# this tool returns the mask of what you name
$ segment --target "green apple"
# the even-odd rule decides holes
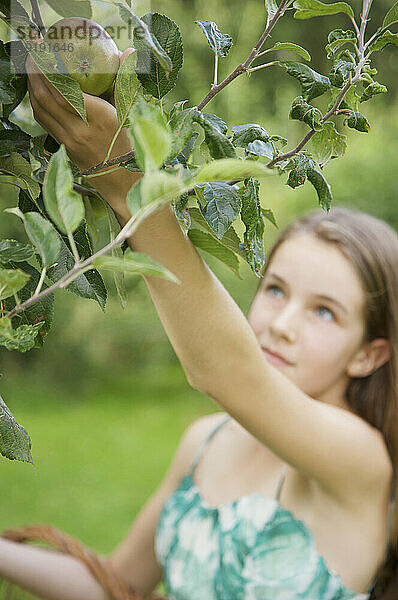
[[[47,31],[44,39],[58,55],[63,62],[70,76],[78,82],[83,92],[98,96],[112,88],[119,66],[119,51],[115,42],[102,26],[92,20],[80,17],[70,17],[61,19],[52,25]]]

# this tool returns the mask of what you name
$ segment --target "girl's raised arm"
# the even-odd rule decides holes
[[[389,475],[385,467],[390,464],[382,435],[354,414],[315,400],[306,394],[267,361],[250,325],[238,306],[200,256],[190,240],[183,233],[169,205],[145,220],[128,242],[133,250],[146,253],[172,271],[181,281],[180,285],[155,277],[144,277],[149,291],[168,336],[180,360],[190,384],[211,397],[251,433],[285,461],[308,476],[315,479],[329,492],[344,501],[357,501],[365,491],[369,494],[375,484],[385,484]],[[121,226],[127,222],[129,214],[122,197],[115,192],[107,197],[116,210]],[[372,468],[369,467],[369,451],[372,456]]]
[[[247,430],[287,463],[318,482],[326,490],[343,501],[357,502],[365,493],[372,493],[380,482],[385,483],[388,460],[386,448],[381,434],[358,417],[348,412],[312,399],[267,361],[250,325],[237,305],[202,259],[189,239],[184,236],[171,208],[168,206],[144,221],[128,242],[133,250],[144,252],[173,272],[182,281],[180,285],[156,278],[144,277],[165,329],[192,386],[209,395]],[[29,60],[29,91],[35,117],[58,141],[64,143],[70,157],[81,169],[100,163],[118,126],[115,108],[103,100],[84,94],[90,128],[86,126],[42,75],[34,71],[33,62]],[[125,202],[127,193],[137,176],[122,169],[96,178],[96,187],[114,209],[123,226],[130,216]],[[127,134],[122,131],[113,151],[122,154],[131,149]],[[369,468],[369,451],[372,458],[372,468]]]

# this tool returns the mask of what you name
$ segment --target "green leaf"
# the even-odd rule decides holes
[[[141,85],[135,72],[135,67],[137,59],[135,53],[130,53],[119,68],[116,78],[114,91],[115,105],[117,111],[117,115],[119,123],[126,127],[130,125],[128,119],[129,113],[138,96],[141,92]]]
[[[3,264],[10,262],[10,261],[19,262],[27,260],[33,256],[34,252],[34,248],[30,245],[23,244],[16,240],[10,239],[0,240],[0,263]]]
[[[28,325],[37,325],[37,330],[38,334],[35,339],[34,347],[39,348],[43,346],[44,337],[50,330],[52,326],[54,310],[54,294],[52,293],[36,301],[15,315],[12,319],[12,324],[15,329],[21,324]],[[24,302],[32,297],[37,287],[41,274],[27,262],[23,262],[18,265],[30,278],[25,286],[19,291],[18,295],[21,302]],[[15,303],[14,299],[10,297],[4,301],[5,310],[10,311],[15,307]],[[45,291],[48,287],[44,282],[41,289]]]
[[[384,29],[397,22],[398,22],[398,2],[396,2],[389,10],[386,15],[383,21],[382,28]]]
[[[202,214],[205,219],[220,240],[239,215],[241,208],[241,200],[238,192],[230,185],[223,183],[206,183],[195,187]],[[201,200],[204,205],[202,207]]]
[[[291,162],[291,167],[287,184],[294,189],[295,188],[304,184],[307,178],[307,173],[310,168],[315,168],[315,164],[313,160],[305,154],[299,153],[292,157]]]
[[[246,255],[245,251],[241,249],[241,241],[233,226],[230,226],[223,236],[221,240],[218,237],[211,227],[210,227],[199,208],[191,207],[189,210],[189,214],[193,223],[201,230],[211,235],[215,240],[246,261]]]
[[[166,204],[178,197],[189,188],[178,178],[174,175],[162,171],[147,173],[140,181],[140,191],[142,206],[157,202],[161,202],[162,204]],[[127,203],[130,208],[131,197],[128,196]]]
[[[393,45],[398,46],[398,33],[392,33],[391,31],[387,30],[371,44],[369,45],[369,49],[371,52],[380,51],[384,49],[388,45]]]
[[[73,233],[77,229],[84,217],[84,204],[80,195],[73,190],[73,175],[68,162],[65,146],[62,143],[59,150],[51,156],[46,174],[44,179],[43,194],[45,206],[48,213],[51,218],[60,231],[67,234]]]
[[[239,276],[239,261],[236,255],[222,244],[216,240],[213,236],[198,229],[194,228],[189,230],[188,235],[192,243],[198,248],[210,254],[221,261],[235,273]]]
[[[294,43],[290,42],[277,42],[270,48],[265,51],[266,52],[277,50],[286,50],[294,52],[299,55],[306,60],[311,61],[311,56],[308,51],[304,48]]]
[[[170,129],[166,121],[159,108],[145,102],[145,100],[140,96],[135,103],[132,110],[133,122],[130,130],[134,143],[137,163],[143,171],[153,171],[160,167],[169,154],[171,147],[171,134]]]
[[[350,44],[356,45],[357,39],[354,31],[350,30],[335,29],[329,33],[328,38],[328,43],[325,48],[327,53],[327,57],[330,58],[334,55],[339,48],[347,43],[352,43]]]
[[[42,266],[47,268],[56,262],[60,251],[61,242],[57,232],[51,223],[39,214],[34,212],[29,212],[24,215],[22,213],[25,229],[30,240],[35,246],[41,258]]]
[[[27,75],[24,73],[20,73],[15,75],[11,82],[11,88],[14,96],[14,100],[10,103],[6,103],[2,105],[2,116],[8,119],[10,115],[20,104],[24,98],[26,94],[27,90]]]
[[[245,124],[241,125],[232,127],[232,131],[234,132],[232,142],[235,147],[241,147],[245,148],[248,144],[256,140],[260,140],[264,142],[269,141],[270,137],[268,133],[261,125],[255,124]]]
[[[316,169],[312,169],[307,172],[307,177],[311,184],[314,186],[318,196],[318,200],[321,207],[326,211],[330,210],[333,198],[330,186],[321,172]]]
[[[30,277],[20,269],[6,269],[0,268],[0,301],[14,295],[21,289],[25,286]]]
[[[232,38],[230,35],[221,33],[216,23],[212,21],[198,21],[200,20],[194,22],[201,28],[207,39],[211,49],[219,57],[226,57],[228,54],[233,44]]]
[[[65,66],[60,58],[52,49],[50,44],[43,42],[39,44],[37,48],[27,40],[21,40],[32,59],[43,74],[47,79],[61,94],[66,100],[78,113],[86,124],[88,124],[83,94],[78,82],[71,78]]]
[[[297,79],[302,84],[302,96],[307,102],[325,93],[331,87],[331,83],[328,77],[322,75],[312,69],[306,65],[300,63],[288,61],[279,61],[280,66],[284,67],[289,75]]]
[[[368,133],[370,128],[370,124],[364,115],[358,112],[350,111],[346,119],[344,120],[344,124],[348,125],[348,127],[352,128],[358,131]]]
[[[107,298],[107,291],[100,273],[94,269],[90,269],[82,274],[71,282],[65,289],[77,296],[82,298],[95,300],[104,312]],[[47,277],[54,283],[58,281],[71,271],[75,264],[75,260],[70,248],[70,244],[67,236],[61,236],[61,250],[56,264],[48,269],[47,273]],[[87,227],[84,219],[81,224],[74,233],[73,236],[79,255],[83,261],[93,255],[93,249],[87,234]],[[36,212],[40,210],[31,200],[22,189],[19,196],[19,208],[25,212],[36,210]],[[23,270],[28,270],[24,262]]]
[[[173,68],[170,74],[162,67],[148,48],[143,49],[138,51],[138,60],[137,67],[138,77],[145,91],[155,97],[161,99],[175,87],[177,81],[178,75],[183,63],[183,47],[182,40],[178,25],[167,16],[157,13],[150,13],[142,17],[142,21],[146,23],[151,32],[156,38],[171,60]]]
[[[5,21],[10,24],[11,18],[21,17],[28,23],[30,23],[36,30],[37,27],[30,19],[29,15],[20,3],[16,0],[0,0],[0,12],[6,17]]]
[[[46,2],[55,12],[63,17],[83,17],[88,19],[92,19],[92,10],[90,1],[80,0],[69,0],[66,2],[63,0],[46,0]]]
[[[199,136],[199,132],[194,132],[181,152],[180,151],[172,162],[177,162],[187,166],[188,161],[193,151],[196,141]]]
[[[27,432],[16,420],[0,396],[0,453],[6,458],[12,460],[16,460],[33,463],[33,460],[30,452],[31,448],[31,440]],[[0,325],[0,332],[4,326]]]
[[[210,154],[214,159],[229,158],[236,158],[236,152],[234,146],[224,133],[220,131],[219,127],[209,120],[209,118],[198,111],[194,112],[194,121],[198,123],[202,128],[205,135],[205,142],[209,150]]]
[[[322,120],[323,116],[320,110],[313,106],[307,103],[302,96],[298,96],[293,102],[291,110],[288,118],[295,120],[299,120],[305,122],[311,129],[318,130],[322,129],[323,125]]]
[[[330,187],[322,174],[316,168],[316,164],[312,158],[303,153],[297,153],[291,160],[291,169],[287,183],[290,187],[295,188],[304,184],[307,179],[310,181],[317,191],[319,203],[324,210],[330,210],[332,199],[332,195]]]
[[[17,177],[18,179],[17,183],[20,187],[28,189],[30,195],[35,199],[40,195],[40,187],[38,182],[31,177],[31,166],[29,162],[17,153],[12,152],[10,156],[0,158],[0,172],[8,173]]]
[[[274,17],[278,9],[278,5],[276,1],[277,0],[265,0],[265,5],[267,16],[267,26],[268,26],[270,22]]]
[[[328,163],[331,159],[343,156],[345,152],[347,144],[347,137],[341,134],[336,130],[334,122],[329,121],[325,122],[322,130],[314,134],[311,140],[313,155],[317,161],[322,167]]]
[[[172,202],[175,215],[185,235],[187,235],[188,231],[191,226],[191,220],[189,211],[186,207],[189,199],[189,194],[186,192]]]
[[[226,134],[228,130],[228,127],[226,123],[218,116],[214,114],[204,113],[205,112],[200,112],[201,117],[213,127],[218,130],[221,134]],[[199,111],[196,111],[196,116]]]
[[[273,175],[275,172],[265,166],[251,160],[233,159],[226,158],[213,161],[201,167],[196,173],[194,179],[195,183],[199,183],[211,181],[226,181],[232,179],[244,179],[250,177],[263,177]]]
[[[377,82],[374,81],[364,88],[362,95],[361,95],[359,99],[359,102],[364,102],[370,99],[375,95],[382,93],[387,93],[387,87]]]
[[[65,289],[77,296],[81,298],[95,300],[103,311],[105,311],[107,296],[107,291],[100,273],[94,269],[90,269],[82,274],[71,282]],[[56,282],[72,270],[75,264],[73,255],[67,243],[67,238],[62,238],[60,254],[56,265],[48,269],[47,275],[51,281]],[[83,261],[93,254],[90,242],[87,236],[87,230],[86,223],[84,219],[73,235],[80,256]]]
[[[11,152],[20,153],[29,151],[30,147],[30,135],[25,132],[21,130],[10,130],[7,129],[0,131],[0,156],[9,155]]]
[[[60,240],[57,232],[49,221],[36,212],[26,212],[25,214],[18,208],[4,209],[8,212],[13,213],[22,220],[27,234],[31,242],[34,244],[41,259],[43,267],[48,267],[56,262],[60,249]]]
[[[253,156],[262,156],[267,158],[271,160],[276,156],[275,147],[272,142],[264,142],[259,140],[255,140],[255,141],[248,144],[246,148],[246,153]]]
[[[344,50],[334,62],[334,65],[329,77],[332,84],[337,87],[342,87],[349,79],[350,75],[354,74],[356,67],[356,63],[355,58],[349,50]]]
[[[358,110],[359,101],[360,97],[356,92],[355,86],[352,86],[346,93],[340,105],[340,109],[349,109]],[[328,111],[335,105],[337,98],[341,91],[341,89],[333,86],[330,88],[331,101],[328,107]]]
[[[114,273],[114,281],[120,303],[124,310],[127,305],[127,293],[125,283],[124,272],[116,271]],[[110,242],[113,242],[119,233],[121,229],[120,225],[113,211],[108,204],[106,204]],[[116,246],[111,250],[112,257],[119,259],[123,259],[123,252],[120,246]]]
[[[334,14],[343,13],[347,14],[350,18],[354,19],[354,14],[350,5],[345,2],[340,2],[329,4],[325,4],[317,0],[296,0],[293,5],[296,10],[294,17],[297,19],[306,19],[319,16],[334,15]]]
[[[135,216],[138,211],[143,208],[144,204],[143,203],[141,190],[142,178],[140,178],[133,184],[128,193],[126,199],[126,203],[129,210],[131,214]]]
[[[115,2],[116,6],[118,6],[121,18],[129,24],[131,23],[134,27],[134,44],[136,48],[140,50],[144,47],[149,48],[165,71],[171,73],[173,68],[173,64],[170,58],[154,35],[153,35],[145,22],[134,14],[131,10],[119,2]]]
[[[172,273],[160,264],[155,261],[150,257],[140,252],[133,252],[128,248],[124,254],[124,258],[105,256],[98,257],[92,263],[98,268],[116,271],[121,271],[136,274],[160,277],[176,283],[180,283],[180,280]]]
[[[35,345],[35,339],[41,324],[31,325],[22,325],[15,329],[12,329],[11,320],[7,318],[0,318],[0,345],[5,347],[9,350],[16,350],[20,352],[25,352],[31,350]]]
[[[14,77],[14,73],[10,70],[10,59],[5,49],[4,44],[1,40],[0,43],[0,103],[5,104],[13,102],[15,99],[15,91],[12,85],[12,81]]]
[[[259,199],[259,182],[252,178],[245,180],[245,188],[240,192],[242,204],[241,218],[246,228],[244,236],[246,255],[246,259],[252,270],[258,277],[265,263],[264,231],[265,227]]]
[[[168,158],[168,162],[184,150],[188,142],[193,136],[193,126],[195,113],[195,109],[186,109],[181,111],[175,111],[170,120],[169,124],[171,129],[172,141],[170,153]]]

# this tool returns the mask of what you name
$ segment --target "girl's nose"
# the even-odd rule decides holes
[[[270,329],[275,338],[284,338],[290,342],[294,342],[297,340],[299,328],[299,308],[297,304],[288,303],[275,314],[271,322]]]

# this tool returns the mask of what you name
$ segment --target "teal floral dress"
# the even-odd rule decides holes
[[[260,493],[255,493],[214,508],[210,507],[201,496],[193,480],[194,471],[208,442],[231,417],[227,415],[211,433],[202,445],[193,461],[190,474],[185,476],[176,490],[165,503],[156,528],[155,549],[157,559],[163,570],[163,578],[169,600],[369,600],[370,592],[361,595],[345,587],[339,575],[327,567],[323,558],[316,551],[312,534],[304,522],[296,519],[291,512],[282,508],[278,501],[284,479],[281,480],[276,499],[267,497]]]

